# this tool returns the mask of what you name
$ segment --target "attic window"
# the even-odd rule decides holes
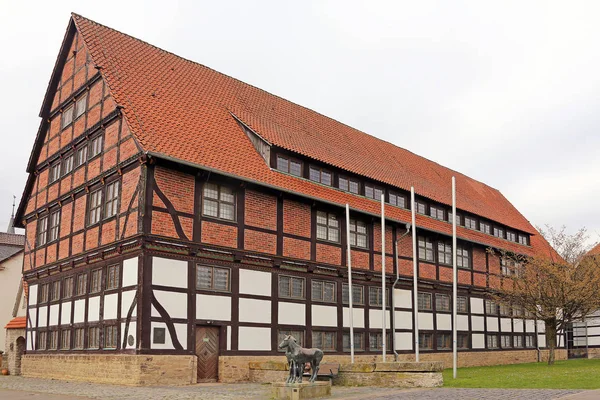
[[[310,171],[309,176],[310,180],[324,184],[330,186],[332,183],[332,176],[331,172],[328,171],[319,167],[314,166],[310,166]]]
[[[280,155],[277,155],[277,170],[284,172],[289,173],[296,176],[302,176],[302,163],[299,161]]]
[[[406,200],[405,196],[398,194],[390,192],[389,195],[389,204],[403,208],[406,208]]]
[[[519,243],[523,245],[528,245],[528,237],[527,235],[523,235],[520,234],[518,235]]]
[[[75,106],[71,105],[63,111],[62,116],[61,125],[61,129],[63,129],[72,123],[73,119],[73,113],[74,107]]]
[[[383,193],[383,189],[374,186],[366,183],[365,188],[365,196],[376,200],[380,200]]]
[[[87,93],[77,99],[75,107],[75,115],[74,119],[76,119],[80,116],[85,113],[86,109],[87,101]]]
[[[343,177],[339,177],[338,181],[338,185],[339,189],[352,193],[357,194],[359,193],[359,182],[355,180],[348,178]]]

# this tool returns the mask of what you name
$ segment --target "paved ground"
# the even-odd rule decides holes
[[[269,399],[269,386],[256,384],[203,384],[181,387],[132,387],[71,382],[13,377],[0,377],[0,399],[5,400],[87,400],[91,399],[124,400],[188,400]],[[600,399],[600,391],[556,390],[537,390],[489,389],[454,389],[450,388],[405,390],[361,387],[357,388],[333,387],[333,399],[361,399],[384,400],[398,399],[415,400],[546,400],[554,399],[573,400],[589,400]]]

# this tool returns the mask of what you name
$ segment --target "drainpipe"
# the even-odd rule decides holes
[[[396,349],[395,326],[395,310],[394,291],[395,287],[399,281],[399,263],[398,244],[399,240],[410,234],[411,224],[407,222],[406,227],[406,231],[401,237],[396,239],[394,244],[396,251],[396,278],[394,283],[392,287],[391,296],[391,320],[392,342],[394,355],[394,359],[397,363],[398,359],[398,354]]]

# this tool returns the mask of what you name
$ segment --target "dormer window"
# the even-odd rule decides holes
[[[456,223],[459,227],[461,224],[461,216],[462,215],[458,214],[456,216]],[[453,221],[453,217],[452,219],[453,214],[450,210],[448,213],[448,222],[452,223]]]
[[[319,167],[314,166],[310,166],[309,176],[310,180],[321,183],[325,185],[331,186],[332,182],[332,173]]]
[[[507,231],[506,233],[507,237],[505,238],[510,241],[515,242],[517,241],[515,232]]]
[[[528,236],[526,235],[519,234],[518,236],[519,242],[520,244],[524,245],[528,245]]]
[[[298,176],[302,176],[302,164],[301,162],[282,155],[277,155],[277,164],[276,169],[280,171],[288,173],[292,175]]]
[[[416,203],[416,211],[417,213],[425,215],[426,213],[426,204],[422,202],[418,201]]]
[[[476,229],[477,225],[477,223],[476,219],[470,217],[466,217],[465,215],[465,227],[471,229]]]
[[[402,195],[391,192],[389,194],[389,201],[388,201],[391,205],[403,208],[407,208],[406,205],[406,197]]]
[[[338,180],[338,185],[339,189],[352,193],[357,194],[359,193],[359,181],[348,178],[342,177],[340,176]]]
[[[504,238],[504,229],[503,229],[499,227],[494,227],[493,231],[493,235],[500,238]]]
[[[491,226],[489,223],[483,222],[480,221],[480,231],[486,234],[491,234]]]
[[[370,184],[365,184],[365,197],[377,200],[380,200],[383,193],[383,189],[374,186]]]
[[[430,209],[429,215],[434,218],[440,220],[445,220],[444,215],[444,210],[441,208],[435,206],[431,206]]]

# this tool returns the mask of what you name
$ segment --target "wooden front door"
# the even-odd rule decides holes
[[[212,382],[217,381],[218,377],[219,334],[219,327],[211,327],[199,326],[196,327],[195,344],[195,353],[198,359],[197,362],[197,382]]]

